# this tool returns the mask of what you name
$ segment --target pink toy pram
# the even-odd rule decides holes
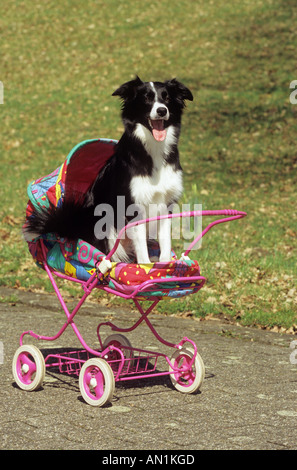
[[[247,213],[234,210],[213,211],[193,211],[156,217],[130,223],[121,230],[112,250],[106,255],[81,240],[71,241],[57,238],[52,234],[32,240],[29,244],[30,251],[39,266],[45,269],[66,315],[66,321],[56,335],[50,337],[26,331],[21,334],[19,347],[14,355],[12,368],[15,381],[22,390],[32,391],[40,388],[44,380],[46,370],[51,368],[56,371],[79,377],[79,387],[82,396],[87,403],[94,406],[102,406],[111,401],[114,392],[115,382],[169,375],[173,386],[178,390],[185,393],[193,393],[199,389],[204,379],[205,371],[203,362],[193,341],[184,336],[178,344],[169,343],[160,336],[148,318],[149,314],[164,296],[179,297],[197,293],[205,283],[205,277],[201,276],[198,262],[190,260],[188,255],[196,244],[214,225],[244,217]],[[146,265],[115,263],[110,261],[126,231],[136,225],[154,221],[167,217],[200,217],[204,216],[219,216],[220,218],[209,224],[193,241],[179,260],[174,256],[169,264],[156,262]],[[99,347],[91,348],[84,340],[74,321],[75,316],[93,289],[98,289],[126,299],[132,299],[140,314],[140,318],[129,328],[121,328],[110,322],[105,322],[98,325],[97,332]],[[53,341],[60,337],[70,324],[83,348],[69,352],[69,348],[62,353],[53,351],[45,356],[36,346],[23,344],[24,337],[28,335],[39,340]],[[123,334],[136,329],[144,321],[157,340],[175,351],[169,356],[164,353],[135,348]],[[69,311],[56,282],[55,277],[61,278],[80,284],[84,292],[73,311]],[[49,194],[57,194],[57,185],[63,189],[61,173],[67,174],[63,165],[47,179],[36,180],[38,184],[54,180],[55,191]],[[109,326],[114,333],[102,340],[100,330],[103,325]],[[39,191],[34,186],[35,182],[30,185],[30,196]],[[70,157],[75,156],[78,149],[81,153],[82,147],[76,146]],[[143,301],[151,301],[149,308],[143,309]],[[155,256],[159,247],[155,245],[151,247]],[[58,191],[59,201],[63,192]],[[39,195],[44,202],[44,194]],[[29,207],[34,200],[30,198]],[[160,370],[160,361],[164,370]],[[45,189],[48,193],[49,184]],[[68,157],[67,164],[72,159]]]

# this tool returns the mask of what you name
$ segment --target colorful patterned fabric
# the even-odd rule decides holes
[[[155,296],[160,296],[179,297],[197,292],[201,281],[185,283],[184,280],[186,277],[199,276],[200,272],[199,266],[197,261],[187,260],[178,260],[173,258],[171,262],[165,263],[158,262],[146,264],[138,264],[114,263],[109,274],[109,283],[114,289],[118,289],[127,294],[131,293],[139,284],[150,281],[149,286],[145,287],[145,292],[139,291],[138,295],[146,297]],[[182,285],[175,281],[169,281],[174,277],[179,277],[184,279]],[[168,282],[157,283],[152,281],[156,280],[158,281],[165,278]]]
[[[30,253],[38,266],[43,268],[44,257],[43,250],[45,251],[47,264],[50,268],[73,278],[79,279],[86,282],[96,270],[96,263],[102,259],[105,256],[102,252],[86,242],[80,239],[73,241],[63,238],[58,239],[54,234],[47,234],[28,243]]]
[[[168,282],[160,284],[152,283],[144,293],[139,292],[139,296],[149,297],[152,296],[159,296],[180,297],[197,291],[200,284],[199,282],[184,284],[181,289],[177,282],[170,282],[170,278],[175,277],[186,277],[199,275],[199,266],[197,261],[187,260],[178,260],[173,257],[172,261],[168,263],[163,263],[157,262],[148,264],[124,263],[112,263],[112,267],[109,273],[104,277],[104,284],[114,290],[128,295],[134,291],[136,286],[146,281],[151,281],[155,279],[168,279]],[[105,257],[104,253],[82,240],[72,241],[62,238],[58,239],[54,234],[48,234],[45,236],[39,237],[33,241],[28,243],[30,252],[39,267],[44,268],[43,261],[44,261],[43,248],[46,255],[46,261],[49,267],[53,270],[79,280],[86,281],[96,272],[97,263]],[[156,254],[156,247],[154,247],[154,254]]]

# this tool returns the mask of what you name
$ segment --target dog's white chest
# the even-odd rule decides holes
[[[140,204],[147,210],[151,204],[164,204],[169,205],[173,202],[175,202],[180,198],[183,189],[182,184],[182,171],[175,171],[170,164],[154,170],[152,176],[137,176],[132,178],[130,185],[131,194],[135,204]]]

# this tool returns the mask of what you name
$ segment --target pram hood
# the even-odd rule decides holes
[[[27,191],[32,206],[31,211],[27,212],[27,218],[31,216],[33,208],[38,210],[43,209],[47,209],[52,205],[55,207],[60,207],[64,200],[68,198],[75,201],[79,200],[88,190],[94,182],[97,175],[114,153],[115,146],[118,141],[111,139],[93,139],[86,140],[78,144],[71,150],[63,164],[58,167],[55,171],[46,176],[37,179],[29,184]]]

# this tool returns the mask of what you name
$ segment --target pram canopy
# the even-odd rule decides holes
[[[77,145],[71,150],[63,164],[50,174],[40,178],[30,183],[27,190],[29,201],[36,209],[42,208],[49,209],[50,203],[55,207],[59,207],[65,199],[77,200],[86,193],[93,183],[97,175],[112,155],[117,141],[110,139],[93,139],[83,141]]]
[[[73,148],[62,165],[53,172],[30,183],[27,191],[29,198],[26,211],[26,220],[33,216],[33,210],[47,210],[51,206],[60,207],[67,198],[78,200],[92,185],[97,175],[113,154],[117,141],[112,139],[93,139],[83,141]],[[167,263],[158,262],[141,265],[134,263],[111,263],[111,268],[104,277],[104,281],[108,288],[128,295],[138,285],[149,280],[168,279],[168,285],[166,282],[151,284],[145,293],[145,297],[156,296],[163,296],[178,297],[197,292],[202,281],[183,283],[183,288],[179,289],[179,283],[170,282],[170,278],[199,276],[200,272],[198,262],[188,259],[178,260],[173,252],[171,261]],[[107,255],[83,240],[71,240],[59,237],[52,232],[32,239],[27,240],[30,253],[39,267],[44,268],[44,262],[48,265],[52,271],[61,273],[68,277],[82,281],[87,281],[96,271],[99,262]],[[149,249],[150,257],[159,255],[159,249],[158,242],[150,243]],[[143,291],[139,293],[140,297],[144,295]]]

